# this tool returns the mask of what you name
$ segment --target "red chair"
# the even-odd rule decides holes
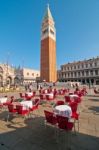
[[[59,95],[64,95],[65,94],[63,90],[61,90],[63,89],[59,90]]]
[[[39,94],[41,94],[41,90],[39,90]]]
[[[27,100],[31,100],[32,98],[32,96],[28,96],[27,92],[26,94],[25,92],[25,99]]]
[[[25,96],[21,93],[19,93],[20,97],[21,98],[25,98]]]
[[[45,100],[46,98],[44,94],[40,94],[40,100]]]
[[[13,107],[15,106],[13,104],[9,104],[8,107],[9,112],[15,113],[16,111],[17,113],[17,109]]]
[[[83,95],[84,96],[89,93],[87,92],[86,88],[83,88],[81,91],[81,92]]]
[[[49,100],[54,100],[54,94],[53,96],[47,95],[46,96],[46,100],[51,101]]]
[[[57,107],[59,105],[64,105],[64,101],[60,100],[56,102]]]
[[[10,114],[16,114],[17,113],[17,109],[13,107],[15,106],[13,104],[9,104],[8,107],[8,111],[7,122],[10,116]]]
[[[77,95],[81,98],[83,95],[80,91]]]
[[[57,115],[56,118],[57,116],[58,127],[61,129],[68,130],[66,131],[71,130],[72,130],[73,126],[73,122],[69,122],[69,119],[66,117]]]
[[[71,100],[70,101],[70,96],[65,96],[65,102],[69,103]]]
[[[3,107],[3,104],[1,102],[0,104],[0,108],[2,111]]]
[[[56,125],[57,124],[57,120],[56,117],[55,117],[53,112],[50,112],[46,110],[44,110],[45,118],[46,118],[45,123],[46,124]]]
[[[78,103],[75,101],[71,101],[69,104],[70,108],[71,106],[72,112],[77,112]]]
[[[99,91],[98,91],[94,89],[94,93],[97,94],[99,94]]]
[[[77,96],[79,97],[74,97],[74,101],[78,103],[81,103],[81,99],[82,101],[81,97]]]
[[[36,91],[33,91],[33,98],[36,94]]]
[[[14,96],[11,96],[11,99],[6,101],[6,102],[2,104],[5,106],[7,106],[11,104],[14,100]]]
[[[17,111],[19,115],[21,115],[25,117],[28,115],[29,115],[30,111],[29,109],[26,109],[22,108],[25,107],[21,105],[17,105],[16,108]]]
[[[74,120],[74,129],[76,132],[75,128],[75,124],[77,120],[78,122],[78,132],[79,130],[79,114],[77,112],[78,103],[74,101],[72,102],[70,102],[69,105],[70,106],[72,110],[72,114],[71,118],[75,119]]]
[[[56,118],[57,116],[58,128],[69,133],[71,133],[67,131],[72,131],[72,129],[74,125],[74,123],[73,122],[69,122],[69,119],[66,117],[61,116],[57,115]],[[67,136],[70,136],[68,139],[67,143],[68,147],[68,149],[70,149],[71,141],[71,134],[67,134]]]
[[[55,89],[53,93],[54,95],[55,98],[58,93],[57,89],[56,91]]]
[[[40,99],[38,98],[37,97],[34,101],[34,104],[40,103]]]
[[[40,104],[40,99],[35,99],[34,103],[32,108],[30,108],[30,112],[32,112],[36,110],[38,110],[39,102]]]

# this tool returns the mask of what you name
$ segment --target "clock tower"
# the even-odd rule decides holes
[[[55,82],[57,79],[56,61],[56,33],[55,24],[49,8],[49,4],[47,7],[47,9],[42,22],[41,40],[41,59],[40,63],[41,61],[40,68],[41,80],[43,81],[45,80],[47,82]]]

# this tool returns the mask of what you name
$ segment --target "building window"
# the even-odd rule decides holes
[[[90,63],[90,67],[92,67],[92,63]]]
[[[73,77],[73,73],[71,71],[71,77]]]
[[[90,71],[90,75],[93,75],[93,71]]]
[[[29,75],[29,72],[27,72],[27,75]]]
[[[88,76],[89,75],[87,70],[86,72],[86,76]]]
[[[64,67],[61,67],[62,72],[64,69]]]
[[[76,72],[74,72],[75,78],[76,76]]]
[[[64,75],[62,72],[62,79]]]
[[[79,64],[78,66],[78,70],[80,68]]]
[[[38,78],[38,73],[37,76]]]
[[[84,76],[84,71],[82,71],[82,76]]]
[[[78,72],[78,76],[80,76],[80,72]]]
[[[95,70],[95,75],[98,75],[98,70]]]
[[[74,69],[76,69],[76,66],[74,66]]]
[[[82,68],[84,68],[84,65],[82,63]]]
[[[86,68],[88,68],[88,64],[86,64]]]
[[[97,62],[95,62],[94,64],[95,68],[97,66]]]

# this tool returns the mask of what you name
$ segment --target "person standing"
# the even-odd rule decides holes
[[[39,89],[39,85],[37,81],[37,91]]]

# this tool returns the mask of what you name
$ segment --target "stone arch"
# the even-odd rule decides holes
[[[0,87],[3,86],[3,77],[0,73]]]
[[[14,79],[14,84],[20,84],[20,82],[21,82],[19,77],[16,76]]]
[[[10,76],[8,76],[6,81],[8,85],[11,85],[12,83],[12,77]]]

